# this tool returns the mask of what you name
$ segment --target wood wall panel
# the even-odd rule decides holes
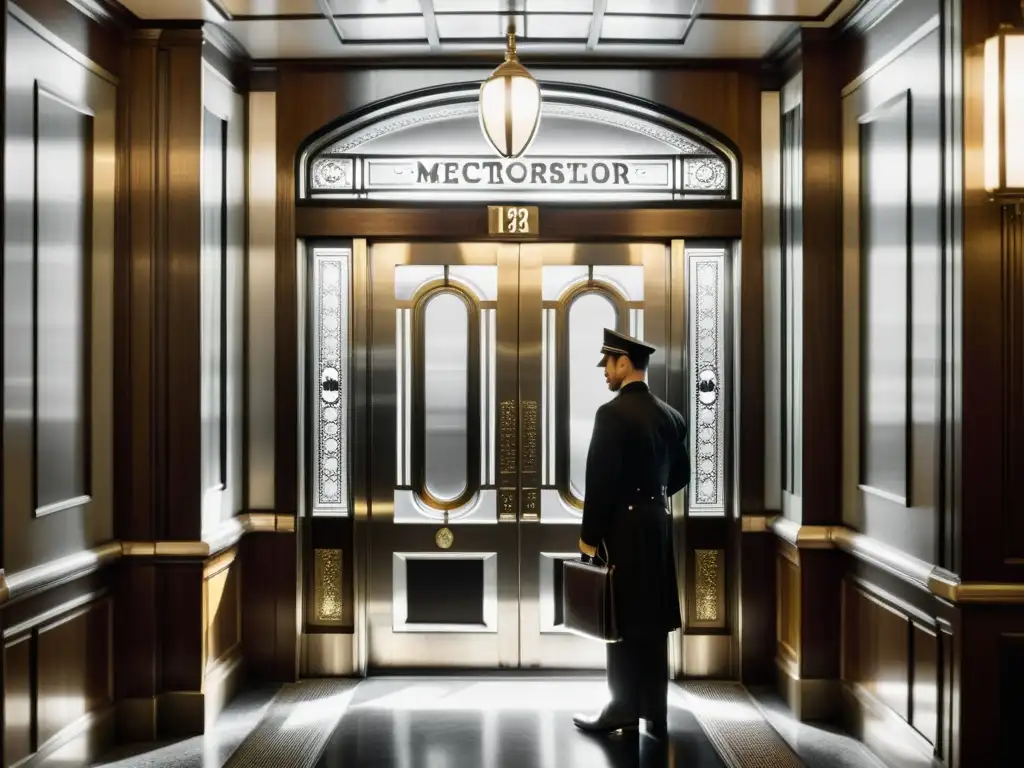
[[[204,576],[204,607],[206,632],[205,665],[206,670],[223,660],[239,648],[241,641],[241,560],[236,557],[237,549],[233,548],[206,565]]]
[[[919,17],[904,19],[898,15],[884,19],[867,33],[889,41],[884,54],[844,91],[844,366],[844,440],[843,517],[845,524],[929,563],[937,560],[940,548],[941,427],[944,368],[942,338],[945,309],[941,301],[945,270],[942,112],[941,85],[943,74],[942,34],[938,15],[913,28]],[[901,23],[905,37],[893,42],[892,25]]]
[[[800,652],[801,589],[799,559],[799,552],[786,542],[778,542],[779,550],[776,561],[777,601],[778,612],[777,625],[778,652],[780,657],[786,661],[795,664],[799,664]]]
[[[3,428],[4,566],[8,573],[39,565],[111,539],[113,531],[113,303],[115,172],[117,84],[109,75],[99,75],[83,57],[24,14],[12,11],[7,18],[6,60],[6,182],[4,206],[4,372],[7,383]]]
[[[114,601],[104,590],[111,574],[99,573],[5,607],[4,668],[4,765],[8,766],[33,756],[40,760],[51,758],[62,748],[76,754],[76,760],[88,762],[113,744],[113,617]]]
[[[31,755],[33,751],[32,729],[33,703],[31,651],[31,636],[23,636],[4,644],[4,698],[3,747],[4,766],[9,766]]]
[[[298,672],[298,650],[296,642],[298,631],[296,612],[297,547],[294,535],[275,533],[252,533],[241,541],[242,558],[245,564],[242,587],[242,640],[245,657],[254,678],[286,682],[294,680]]]
[[[948,650],[940,643],[937,617],[922,612],[905,598],[912,587],[904,583],[895,584],[901,595],[890,593],[859,576],[852,576],[843,581],[842,651],[843,661],[842,677],[845,687],[845,720],[848,727],[890,764],[902,766],[930,766],[932,752],[941,755],[942,745],[936,743],[940,725],[940,703],[948,692],[943,690],[944,679],[939,675],[941,659]]]
[[[112,675],[112,600],[106,599],[39,627],[36,643],[37,689],[37,726],[39,743],[44,744],[84,715],[113,704]]]

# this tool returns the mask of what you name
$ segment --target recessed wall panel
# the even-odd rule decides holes
[[[908,449],[909,276],[911,240],[909,150],[909,93],[903,94],[860,119],[860,192],[862,329],[861,338],[861,485],[907,503],[909,447]]]
[[[93,110],[61,94],[55,87],[37,81],[34,90],[35,216],[33,265],[34,345],[34,370],[35,514],[41,515],[89,502],[90,490],[90,311],[93,168]]]

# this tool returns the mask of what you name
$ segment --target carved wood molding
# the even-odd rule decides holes
[[[10,600],[51,588],[86,575],[125,557],[174,558],[212,558],[223,554],[247,533],[295,533],[295,516],[265,512],[247,512],[239,515],[227,521],[202,541],[126,541],[114,540],[8,576],[0,569],[0,605]]]
[[[798,549],[839,549],[938,597],[956,604],[1024,604],[1024,583],[963,582],[958,575],[939,566],[925,562],[872,537],[859,533],[845,526],[804,526],[794,521],[777,516],[768,518],[767,526],[775,535]],[[744,522],[744,532],[751,532],[755,525]]]

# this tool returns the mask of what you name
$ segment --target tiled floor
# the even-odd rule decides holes
[[[703,683],[670,687],[669,744],[662,746],[645,735],[594,737],[581,733],[572,725],[572,713],[600,709],[608,695],[603,679],[579,678],[468,677],[418,678],[386,677],[360,681],[353,691],[340,680],[328,685],[312,681],[282,688],[272,703],[277,688],[251,689],[234,700],[211,734],[173,743],[122,747],[97,764],[109,768],[232,768],[267,766],[280,768],[452,768],[628,768],[644,766],[702,768],[741,768],[779,765],[777,757],[750,748],[773,739],[786,750],[783,738],[797,755],[792,762],[814,768],[881,768],[876,759],[856,741],[831,729],[796,723],[774,693],[757,690],[752,700],[737,686],[717,692]],[[281,756],[297,738],[303,746]]]
[[[643,765],[677,765],[692,768],[719,768],[723,765],[692,714],[681,706],[672,706],[669,719],[671,743],[667,751],[645,735],[592,737],[579,732],[572,723],[573,712],[599,709],[608,697],[603,680],[573,679],[422,679],[380,678],[362,682],[316,767],[323,768],[390,766],[397,768],[559,768],[613,768]]]

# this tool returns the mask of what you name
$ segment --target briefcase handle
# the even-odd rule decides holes
[[[592,561],[593,563],[602,567],[609,567],[609,559],[607,547],[603,538],[597,552],[593,558],[581,554],[581,561],[583,562]],[[604,550],[604,557],[599,556],[602,549]],[[599,557],[603,562],[597,562]],[[583,560],[584,556],[588,558],[588,560]]]

